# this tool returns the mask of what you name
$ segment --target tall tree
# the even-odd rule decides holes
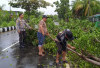
[[[33,12],[34,12],[40,7],[46,8],[46,6],[50,6],[51,4],[50,3],[43,0],[12,0],[9,4],[13,7],[21,8],[26,10],[26,11],[29,15]]]
[[[1,5],[0,6],[0,10],[4,10],[3,9],[5,6],[5,4]]]
[[[54,10],[58,13],[58,17],[61,19],[65,19],[64,20],[68,17],[69,7],[69,0],[61,0],[59,1],[61,2],[57,1],[53,3],[56,5],[56,10]]]
[[[96,0],[76,0],[73,4],[73,9],[72,7],[73,14],[79,17],[88,16],[90,16],[95,14],[99,12],[100,12],[100,8],[99,10],[100,6],[100,1]]]

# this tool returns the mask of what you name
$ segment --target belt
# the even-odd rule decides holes
[[[25,31],[25,29],[20,29],[20,31]]]

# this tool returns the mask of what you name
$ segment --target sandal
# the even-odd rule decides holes
[[[39,54],[39,56],[44,56],[44,54]]]
[[[45,54],[45,52],[41,52],[44,54]]]
[[[63,61],[63,63],[68,63],[68,61]]]

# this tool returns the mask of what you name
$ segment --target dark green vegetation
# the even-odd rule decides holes
[[[46,8],[46,6],[53,6],[48,2],[47,2],[44,0],[12,0],[12,2],[11,0],[9,4],[13,7],[17,7],[17,8],[21,7],[21,8],[26,10],[26,12],[24,13],[28,14],[28,16],[32,15],[33,13],[35,15],[40,13],[36,11],[39,11],[37,9],[41,7]]]
[[[55,5],[56,5],[56,10],[55,11],[57,11],[58,15],[59,18],[64,19],[64,20],[69,17],[70,13],[69,11],[71,10],[69,9],[69,0],[60,0],[60,2],[59,1],[54,2]],[[61,3],[60,3],[61,2]]]
[[[82,17],[91,16],[96,14],[100,12],[100,8],[99,10],[100,6],[100,1],[98,0],[76,0],[73,4],[73,8],[72,9],[74,16],[78,17]]]
[[[65,29],[70,29],[73,33],[75,38],[74,40],[76,44],[73,44],[73,43],[69,41],[68,43],[72,44],[71,45],[76,47],[76,51],[80,53],[82,53],[87,56],[90,54],[91,55],[98,57],[100,57],[100,46],[99,48],[100,42],[100,31],[99,29],[94,27],[94,23],[90,22],[87,20],[71,19],[69,19],[69,22],[64,22],[63,20],[59,21],[59,25],[55,25],[53,21],[54,20],[50,18],[50,19],[47,20],[47,24],[48,30],[50,34],[53,38],[56,38],[56,36],[58,33],[59,32],[64,30]],[[75,54],[71,53],[73,52],[68,51],[67,56],[69,62],[78,68],[78,67],[81,68],[99,68],[99,67],[93,64],[87,62],[82,59]],[[57,50],[56,45],[54,41],[53,41],[48,37],[46,37],[44,48],[51,54],[53,54],[55,57]],[[29,31],[29,34],[28,32],[30,40],[27,41],[30,41],[31,39],[34,46],[38,46],[37,33],[37,28],[34,32],[34,30]],[[32,25],[35,30],[35,24],[36,26],[41,18],[40,19],[34,18],[33,17],[34,21],[30,23],[31,27]]]
[[[11,26],[15,26],[16,23],[15,23],[17,16],[15,12],[11,12],[13,15],[12,14],[11,16],[9,11],[5,11],[1,10],[0,13],[0,27],[6,27]]]
[[[58,14],[58,17],[61,19],[67,20],[67,22],[69,17],[78,18],[85,18],[96,14],[100,12],[100,8],[99,10],[100,6],[100,0],[77,0],[73,1],[71,5],[69,5],[69,0],[60,0],[56,2],[53,3],[56,5],[56,8],[57,6],[56,10]],[[70,8],[70,7],[72,7],[71,11]],[[59,1],[60,1],[60,2],[59,3]]]

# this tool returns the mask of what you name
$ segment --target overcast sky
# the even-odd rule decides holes
[[[56,12],[54,12],[56,8],[55,6],[54,7],[51,7],[49,6],[47,8],[41,8],[37,10],[44,12],[45,15],[54,15],[54,14],[57,14]],[[9,11],[10,10],[10,5],[8,5],[8,3],[10,0],[0,0],[0,7],[1,5],[5,4],[5,6],[4,6],[4,10],[8,10]],[[24,9],[21,9],[21,8],[11,8],[12,11],[24,11]],[[51,3],[51,4],[53,4],[53,2],[57,1],[57,0],[44,0]],[[71,5],[72,4],[72,1],[74,1],[74,0],[69,0]],[[59,0],[58,0],[59,1]]]

